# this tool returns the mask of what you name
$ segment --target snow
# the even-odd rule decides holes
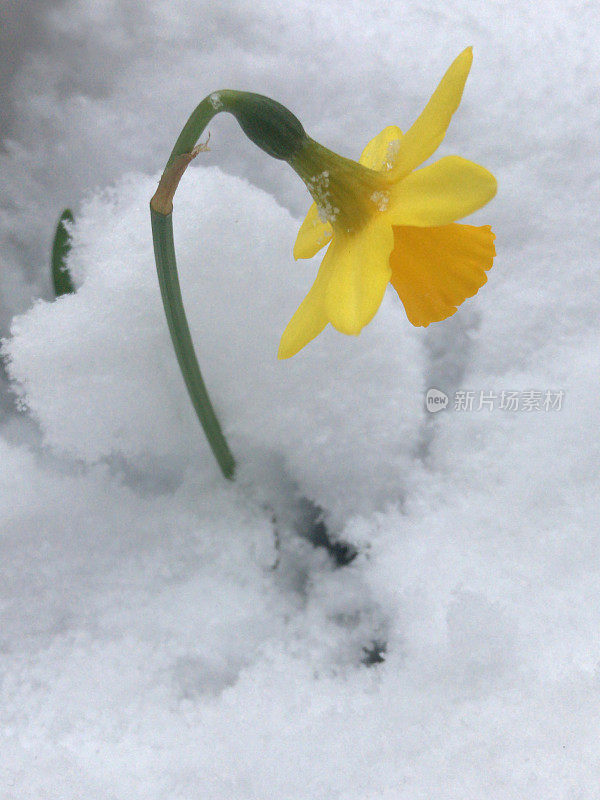
[[[2,122],[1,309],[7,374],[22,411],[11,410],[4,392],[0,430],[0,799],[5,800],[264,798],[364,800],[455,798],[590,800],[600,797],[600,607],[598,329],[597,225],[598,14],[591,3],[550,1],[543,12],[525,3],[412,3],[247,4],[71,2],[23,18],[20,57],[4,64],[7,114]],[[222,480],[189,404],[172,352],[154,271],[147,204],[185,115],[205,94],[226,86],[258,91],[288,104],[314,138],[344,155],[357,157],[367,140],[387,124],[410,125],[455,54],[472,43],[476,57],[463,100],[439,154],[456,153],[482,163],[498,177],[499,195],[471,221],[494,226],[498,254],[485,286],[450,319],[424,330],[412,328],[391,288],[373,322],[356,338],[328,329],[291,361],[276,361],[278,338],[315,276],[320,258],[294,263],[291,246],[310,198],[293,172],[246,143],[235,123],[219,117],[211,126],[211,152],[198,155],[175,197],[175,237],[184,299],[204,376],[240,468],[235,482]],[[76,210],[70,264],[78,292],[51,301],[48,286],[48,253],[52,227],[65,204]],[[501,393],[562,392],[560,409],[501,410]],[[324,532],[350,549],[343,565],[316,543]],[[431,415],[424,400],[432,387],[449,396],[447,408]],[[454,408],[459,391],[473,392],[473,411]],[[496,400],[477,411],[481,393]]]
[[[409,473],[422,410],[423,350],[416,331],[408,330],[392,296],[361,342],[331,330],[300,357],[285,364],[276,359],[279,336],[311,284],[311,270],[293,268],[290,254],[298,224],[269,195],[215,168],[192,167],[176,197],[175,231],[182,285],[194,340],[198,343],[201,363],[232,448],[244,466],[278,459],[301,492],[337,516],[353,510],[372,510],[396,499],[405,474]],[[73,240],[72,271],[80,291],[55,302],[38,301],[27,315],[15,318],[12,342],[8,345],[9,371],[25,403],[42,426],[45,444],[87,462],[114,455],[129,459],[144,458],[148,470],[165,461],[182,466],[203,463],[216,474],[216,469],[177,368],[164,318],[153,261],[148,206],[158,179],[131,174],[114,189],[83,206]],[[351,497],[339,497],[339,479]],[[389,436],[390,418],[395,420],[393,436]]]

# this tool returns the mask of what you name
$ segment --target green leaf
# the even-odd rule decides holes
[[[71,236],[64,222],[73,222],[74,218],[70,209],[65,209],[62,213],[57,224],[52,248],[51,261],[51,269],[54,292],[56,297],[70,293],[74,293],[75,290],[70,273],[66,264],[66,260],[71,247]]]

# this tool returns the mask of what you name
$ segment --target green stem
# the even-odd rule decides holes
[[[206,149],[206,145],[195,145],[212,118],[220,111],[227,111],[233,114],[248,137],[272,157],[288,161],[300,150],[306,139],[306,135],[299,121],[282,105],[262,95],[232,90],[223,90],[209,95],[196,107],[179,135],[165,168],[157,190],[150,203],[155,257],[163,303],[174,348],[193,405],[215,456],[225,477],[233,478],[235,464],[208,396],[197,361],[183,305],[177,274],[172,225],[173,198],[179,182],[189,164],[201,149]]]
[[[220,110],[212,97],[206,97],[195,110],[184,127],[169,158],[158,189],[151,202],[151,219],[155,258],[163,305],[176,356],[193,406],[224,477],[232,480],[235,470],[235,463],[208,395],[195,353],[182,299],[178,277],[173,237],[172,214],[172,199],[178,183],[187,166],[196,154],[194,147],[209,121]]]
[[[177,139],[165,168],[166,169],[174,162],[177,157],[192,152],[198,140],[213,117],[223,109],[221,102],[221,93],[216,92],[203,99],[201,103],[196,107],[188,119]]]
[[[173,236],[172,215],[163,215],[151,208],[151,217],[155,256],[162,299],[169,329],[180,368],[191,400],[214,454],[225,477],[231,479],[235,470],[235,463],[209,398],[196,357],[183,305],[176,264]]]

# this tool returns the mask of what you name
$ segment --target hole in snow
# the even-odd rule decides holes
[[[361,659],[361,663],[367,666],[373,666],[385,662],[385,654],[387,650],[387,645],[386,641],[374,640],[367,647],[363,647],[362,650],[364,654],[363,658]]]
[[[300,502],[300,506],[297,524],[298,533],[309,540],[315,547],[325,548],[337,567],[347,566],[356,558],[358,551],[350,544],[332,538],[324,520],[324,514],[323,510],[304,497]]]

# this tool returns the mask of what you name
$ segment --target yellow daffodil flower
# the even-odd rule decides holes
[[[294,248],[294,258],[310,258],[329,243],[314,284],[282,334],[278,358],[291,358],[330,323],[342,333],[356,335],[370,322],[380,305],[389,282],[396,289],[412,325],[425,326],[451,316],[465,299],[474,295],[487,280],[485,271],[491,268],[495,254],[494,236],[489,225],[478,227],[454,223],[491,201],[497,190],[496,180],[487,169],[458,156],[445,157],[424,168],[416,169],[436,151],[458,106],[472,62],[472,48],[468,48],[455,59],[418,119],[404,136],[397,126],[389,126],[367,144],[358,163],[337,155],[307,137],[290,161],[309,189],[314,201],[299,231]]]

